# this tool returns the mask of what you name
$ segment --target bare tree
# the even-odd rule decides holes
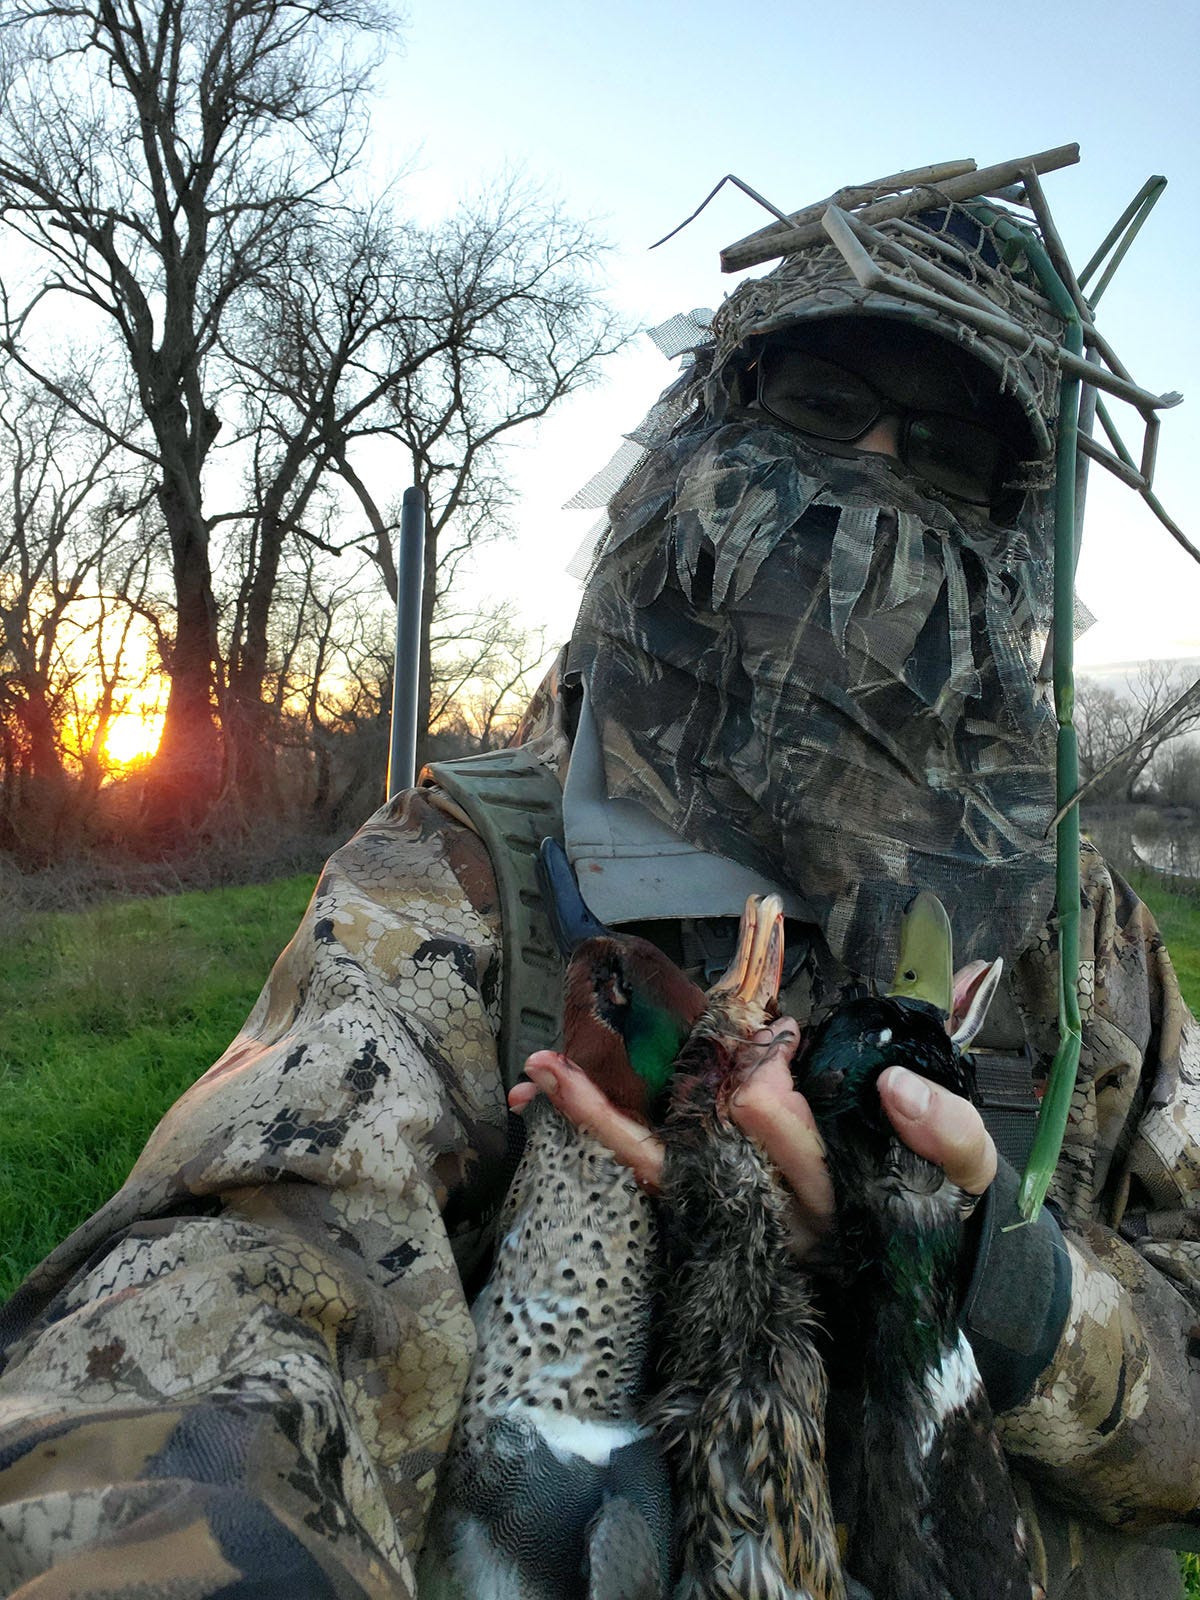
[[[594,292],[578,268],[595,257],[587,231],[518,186],[508,185],[478,207],[465,209],[429,241],[426,273],[444,287],[463,335],[395,388],[396,435],[412,456],[415,482],[423,489],[430,512],[426,543],[418,728],[429,726],[432,688],[430,678],[434,611],[460,565],[481,542],[507,528],[508,494],[501,466],[501,449],[514,427],[541,419],[562,397],[592,379],[598,361],[625,341],[621,328],[600,312]]]
[[[0,404],[0,721],[3,725],[3,758],[0,765],[6,836],[10,846],[24,847],[36,838],[38,851],[51,854],[69,809],[79,826],[99,783],[89,781],[82,796],[73,781],[89,762],[72,736],[87,728],[94,766],[129,672],[128,647],[137,604],[147,588],[149,554],[139,519],[150,491],[141,465],[127,458],[114,441],[82,424],[71,404],[35,385],[15,382],[8,371]],[[119,396],[108,413],[120,418]]]
[[[248,559],[231,656],[231,688],[247,728],[260,713],[268,619],[284,541],[291,535],[313,540],[312,524],[334,473],[356,502],[341,539],[369,551],[394,602],[397,589],[391,543],[398,524],[397,478],[419,484],[429,507],[426,542],[419,727],[436,721],[431,676],[435,611],[473,547],[508,531],[502,448],[514,429],[541,419],[556,402],[593,377],[600,359],[620,346],[624,333],[601,304],[594,273],[598,252],[593,236],[527,185],[512,179],[491,190],[435,230],[423,232],[401,226],[383,203],[311,232],[280,273],[248,297],[247,323],[227,353],[246,387],[247,433],[253,440]],[[402,445],[404,466],[397,470],[396,444]]]
[[[1109,769],[1092,791],[1095,800],[1132,802],[1157,751],[1168,741],[1200,725],[1200,696],[1184,702],[1177,717],[1164,720],[1164,713],[1187,692],[1192,675],[1172,662],[1154,660],[1141,663],[1119,689],[1082,678],[1077,688],[1075,721],[1078,732],[1081,769],[1085,778]]]
[[[1148,772],[1157,800],[1167,806],[1177,806],[1195,810],[1200,808],[1200,740],[1186,737],[1169,740],[1157,750]]]
[[[285,550],[296,537],[333,555],[340,548],[331,517],[331,482],[351,440],[373,429],[377,408],[388,387],[407,312],[408,286],[397,271],[386,218],[349,211],[298,232],[286,263],[248,297],[222,346],[238,382],[243,406],[242,431],[248,446],[245,508],[228,514],[244,546],[232,607],[226,728],[230,774],[236,782],[260,783],[267,774],[271,709],[263,694],[271,668],[269,638]],[[304,565],[311,604],[311,561]]]
[[[296,812],[305,811],[325,830],[361,819],[384,799],[392,682],[394,621],[389,603],[364,580],[364,559],[356,572],[310,543],[289,545],[273,611],[269,648],[270,701],[274,711],[272,739],[285,754],[283,783],[276,774],[278,801]],[[496,747],[509,736],[528,700],[535,679],[547,653],[540,633],[523,627],[511,604],[454,611],[443,603],[435,617],[433,672],[436,716],[431,736],[431,755],[458,755]],[[302,770],[293,758],[303,752]]]
[[[530,697],[538,671],[550,653],[542,630],[530,630],[520,621],[511,602],[470,612],[454,612],[444,605],[435,615],[431,676],[430,738],[444,753],[469,754],[499,747],[512,731]]]
[[[196,816],[219,769],[213,711],[222,690],[202,475],[220,428],[218,345],[223,324],[243,291],[279,270],[300,218],[332,193],[360,148],[363,98],[373,64],[359,45],[389,28],[387,12],[369,0],[18,0],[0,12],[0,211],[5,227],[33,251],[40,285],[20,305],[8,294],[6,348],[38,380],[101,432],[154,467],[160,513],[169,540],[176,606],[167,722],[159,761],[161,817],[177,821]],[[135,427],[114,427],[96,394],[63,381],[35,337],[40,313],[58,303],[79,305],[121,353],[139,408]]]
[[[305,803],[310,819],[326,830],[337,830],[364,817],[383,800],[391,698],[393,619],[364,584],[361,558],[358,570],[338,570],[318,548],[301,546],[293,552],[292,563],[304,576],[295,600],[295,622],[285,630],[277,628],[281,606],[276,610],[277,630],[285,644],[277,664],[275,696],[281,731],[299,725],[299,742],[310,756],[312,781]]]
[[[507,499],[498,449],[513,428],[541,417],[621,341],[596,294],[592,235],[517,181],[504,183],[433,231],[402,225],[387,202],[356,204],[349,182],[361,145],[375,49],[394,25],[382,0],[0,0],[0,222],[27,248],[30,288],[3,284],[4,348],[53,395],[153,471],[174,589],[175,627],[160,643],[171,686],[150,820],[178,830],[204,813],[221,783],[262,789],[269,695],[271,614],[288,541],[310,539],[332,551],[363,543],[395,593],[391,547],[399,487],[418,481],[430,504],[421,706],[430,708],[429,639],[433,608],[469,547],[503,528]],[[49,312],[75,307],[82,337],[106,340],[138,405],[130,423],[116,423],[96,389],[60,371],[48,337]],[[245,501],[216,509],[204,495],[225,452],[245,466]],[[214,579],[214,559],[225,550],[241,564],[234,586]],[[232,625],[223,636],[215,593],[231,592]]]

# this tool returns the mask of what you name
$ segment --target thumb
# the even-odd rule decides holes
[[[883,1108],[898,1136],[912,1151],[941,1167],[952,1182],[968,1193],[981,1194],[994,1179],[997,1163],[996,1148],[979,1112],[969,1101],[905,1068],[894,1065],[881,1074],[877,1083]]]

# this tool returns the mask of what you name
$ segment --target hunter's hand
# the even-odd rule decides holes
[[[527,1059],[525,1071],[530,1082],[516,1084],[508,1093],[508,1103],[513,1112],[522,1110],[542,1092],[569,1121],[602,1143],[619,1162],[631,1169],[637,1182],[650,1193],[657,1193],[661,1185],[664,1151],[662,1142],[647,1124],[615,1106],[573,1061],[556,1051],[537,1051]]]
[[[760,1144],[791,1187],[796,1200],[794,1245],[801,1258],[817,1251],[834,1224],[834,1198],[822,1142],[811,1109],[793,1083],[790,1067],[800,1033],[793,1020],[784,1017],[743,1046],[746,1072],[729,1105],[731,1119]],[[966,1101],[902,1067],[891,1067],[879,1077],[879,1091],[884,1110],[901,1140],[916,1152],[943,1168],[949,1178],[967,1193],[980,1195],[995,1177],[997,1152],[977,1110]],[[530,1056],[525,1070],[531,1082],[516,1085],[508,1096],[510,1107],[519,1111],[542,1091],[569,1120],[598,1139],[623,1164],[629,1167],[640,1185],[654,1194],[661,1186],[664,1144],[646,1124],[614,1106],[577,1065],[559,1053],[544,1051]]]
[[[977,1108],[965,1099],[898,1065],[887,1069],[878,1080],[879,1093],[886,1114],[902,1141],[911,1149],[943,1169],[952,1182],[968,1194],[980,1196],[993,1181],[997,1168],[997,1150]]]
[[[794,1086],[789,1065],[797,1042],[796,1024],[785,1018],[756,1036],[755,1044],[767,1047],[761,1063],[751,1070],[732,1099],[731,1114],[739,1126],[762,1145],[793,1189],[818,1238],[830,1228],[833,1217],[833,1195],[819,1132],[807,1101]],[[898,1065],[884,1070],[877,1083],[884,1111],[900,1139],[914,1151],[943,1169],[953,1183],[971,1195],[983,1194],[996,1175],[996,1149],[977,1109],[968,1101]]]

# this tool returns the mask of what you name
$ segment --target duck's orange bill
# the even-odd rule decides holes
[[[731,1005],[761,1013],[762,1020],[754,1026],[763,1026],[775,1012],[781,979],[784,947],[784,920],[780,897],[774,894],[764,897],[750,896],[742,914],[738,943],[729,967],[708,992],[710,1003],[720,1001],[726,1009]]]

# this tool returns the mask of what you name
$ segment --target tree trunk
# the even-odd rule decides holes
[[[272,733],[273,712],[263,699],[269,652],[268,627],[277,584],[284,533],[280,518],[264,511],[261,521],[258,558],[245,583],[245,625],[242,640],[234,642],[224,720],[227,782],[245,806],[260,814],[265,807],[278,809],[278,802]]]
[[[60,755],[54,720],[47,700],[45,683],[38,675],[22,675],[21,683],[24,699],[19,706],[19,714],[28,742],[28,771],[40,783],[56,789],[66,783],[66,775]]]
[[[160,487],[158,497],[171,543],[177,611],[176,633],[169,666],[171,682],[162,739],[147,780],[143,819],[150,838],[158,844],[178,843],[203,820],[219,791],[221,775],[220,742],[215,719],[216,609],[212,589],[207,530],[200,516],[190,509],[200,501],[168,480]]]
[[[431,636],[433,613],[437,598],[437,531],[427,517],[424,550],[424,560],[420,631],[416,752],[415,771],[418,776],[429,758],[429,722],[432,698],[431,663]]]
[[[62,854],[63,834],[71,819],[72,801],[71,787],[62,760],[44,681],[37,675],[27,673],[20,682],[24,697],[17,710],[25,734],[26,750],[23,768],[14,787],[11,815],[18,859],[26,866],[39,867],[53,863]]]

